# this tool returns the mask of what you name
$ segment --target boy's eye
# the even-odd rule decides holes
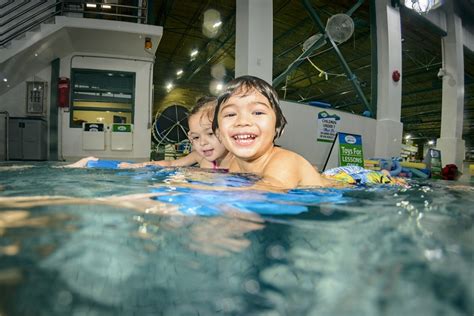
[[[262,111],[254,111],[254,114],[257,115],[265,115],[266,113]]]
[[[212,132],[208,132],[207,136],[208,134],[208,136],[212,136],[215,134]]]
[[[227,113],[223,113],[223,117],[232,117],[236,115],[235,113],[229,112]]]

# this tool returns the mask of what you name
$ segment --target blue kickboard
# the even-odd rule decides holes
[[[86,167],[89,168],[111,169],[118,169],[118,165],[124,161],[114,160],[96,160],[94,161],[92,160],[87,162]]]
[[[92,160],[87,162],[86,166],[87,168],[108,169],[120,169],[119,166],[120,163],[125,162],[130,163],[134,163],[129,161],[111,160],[104,160],[100,159],[98,160]],[[161,167],[157,165],[150,165],[143,168],[154,169],[159,169],[163,167]]]

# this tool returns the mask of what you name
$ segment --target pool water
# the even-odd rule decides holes
[[[437,180],[410,183],[410,188],[390,186],[355,187],[343,190],[327,189],[293,190],[287,193],[244,190],[256,178],[188,168],[146,170],[65,169],[54,163],[12,164],[0,164],[0,315],[365,315],[474,315],[474,189],[473,185]]]

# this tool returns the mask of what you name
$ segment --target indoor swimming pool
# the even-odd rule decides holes
[[[474,187],[470,184],[438,180],[412,181],[410,187],[388,186],[354,187],[347,189],[309,189],[284,192],[267,192],[242,189],[255,181],[255,177],[188,168],[119,170],[113,169],[65,169],[58,163],[0,163],[0,315],[365,315],[474,315]]]

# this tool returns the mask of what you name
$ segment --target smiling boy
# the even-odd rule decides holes
[[[213,129],[229,152],[235,157],[230,166],[230,172],[242,172],[259,174],[262,178],[264,183],[271,186],[282,188],[293,188],[301,186],[331,186],[333,182],[322,177],[312,165],[303,157],[291,151],[274,146],[274,140],[281,135],[286,122],[280,107],[278,97],[273,88],[264,80],[251,76],[243,76],[230,81],[224,93],[219,97],[213,120]]]

